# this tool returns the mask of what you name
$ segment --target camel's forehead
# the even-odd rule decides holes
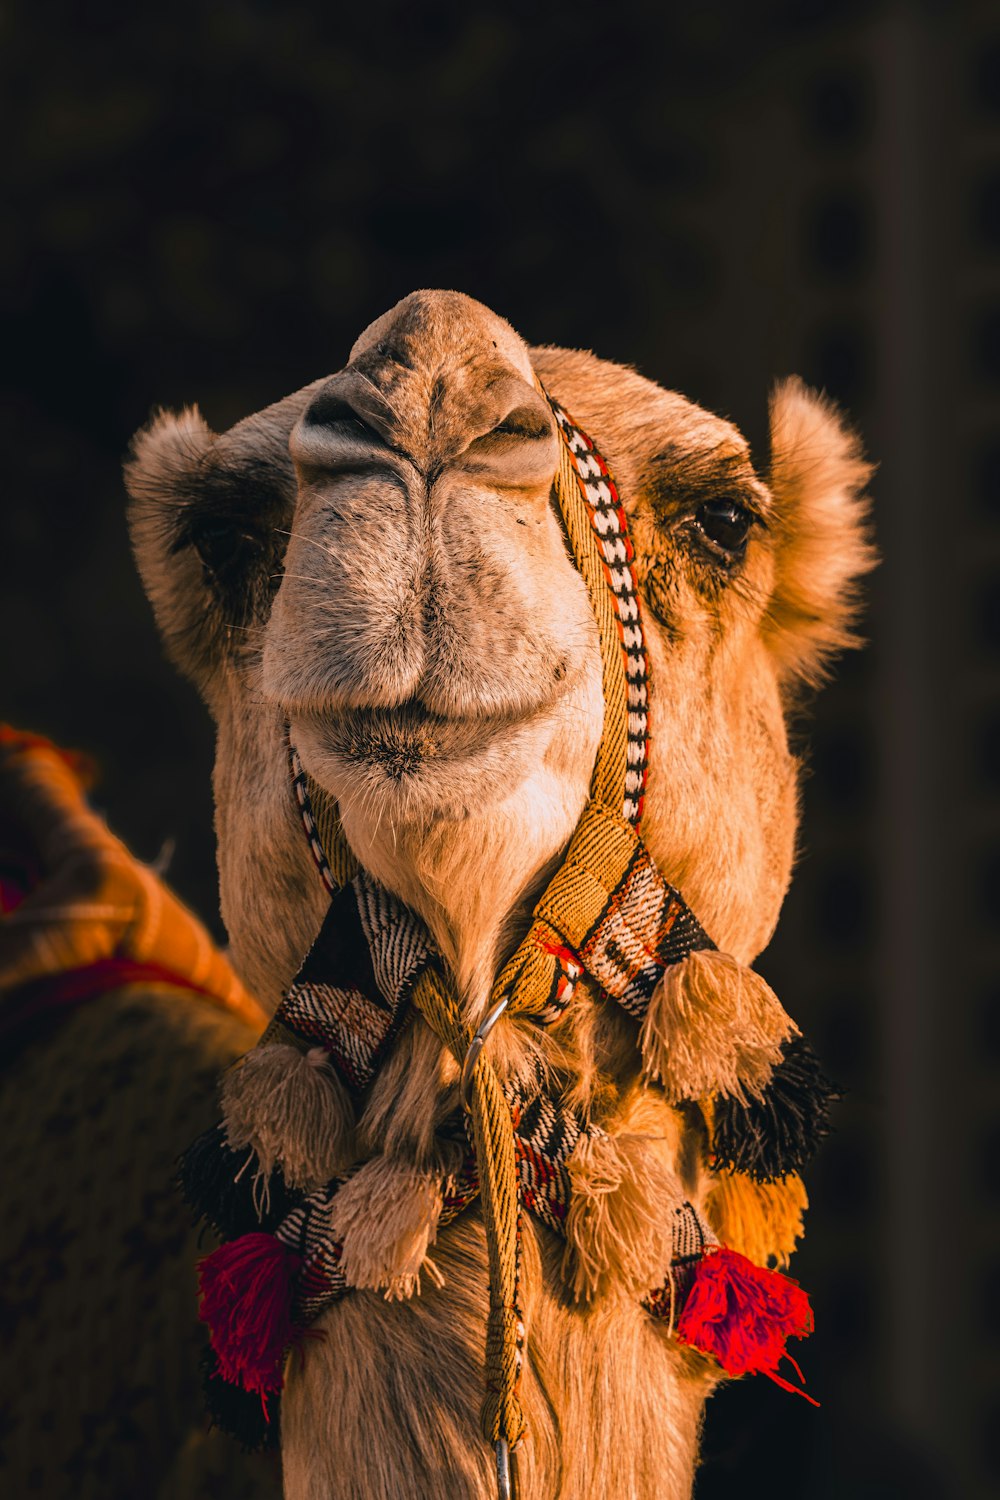
[[[417,398],[440,399],[445,388],[468,396],[495,381],[506,368],[533,384],[536,371],[535,354],[508,322],[472,297],[455,291],[421,290],[409,295],[369,325],[352,346],[348,365],[376,379],[381,389],[408,388]],[[627,404],[637,418],[658,418],[691,444],[730,450],[733,456],[746,450],[745,440],[735,426],[676,393],[662,388],[631,370],[583,351],[560,350],[560,387],[551,392],[570,406],[578,392],[586,403],[592,383],[599,383],[605,402]]]

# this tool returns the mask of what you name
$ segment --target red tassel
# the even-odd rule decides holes
[[[676,1330],[678,1339],[713,1357],[732,1376],[763,1372],[783,1388],[801,1394],[814,1405],[820,1404],[776,1373],[780,1362],[786,1356],[802,1377],[785,1346],[789,1337],[803,1338],[813,1331],[813,1314],[807,1295],[797,1283],[779,1273],[758,1267],[741,1254],[724,1247],[706,1252],[698,1264]]]
[[[227,1243],[199,1262],[200,1319],[209,1325],[211,1343],[223,1380],[260,1394],[266,1413],[267,1395],[282,1389],[284,1354],[292,1342],[294,1331],[291,1314],[293,1281],[300,1259],[273,1235],[255,1231]]]

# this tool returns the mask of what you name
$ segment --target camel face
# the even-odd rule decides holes
[[[500,321],[466,298],[412,298],[361,337],[345,370],[317,388],[289,437],[298,487],[291,536],[263,650],[263,689],[288,717],[313,773],[334,791],[362,839],[366,808],[378,808],[389,824],[466,819],[484,805],[500,804],[550,760],[572,778],[582,806],[602,713],[599,650],[585,587],[570,561],[549,499],[559,444],[549,406],[534,388],[527,349]],[[585,725],[569,756],[561,743],[567,721]]]
[[[347,837],[367,867],[426,917],[475,1005],[510,931],[574,828],[584,803],[603,720],[598,640],[585,589],[568,553],[550,494],[560,451],[553,421],[534,374],[592,436],[616,475],[635,545],[652,679],[652,747],[645,835],[653,856],[722,946],[748,961],[773,929],[792,864],[796,769],[787,749],[783,711],[798,682],[815,678],[828,652],[846,643],[853,582],[869,561],[856,497],[868,472],[832,410],[792,381],[772,401],[773,462],[765,483],[736,428],[626,369],[578,352],[528,348],[504,321],[459,293],[422,292],[405,299],[360,336],[344,369],[216,437],[193,411],[160,419],[138,439],[129,477],[137,558],[170,650],[203,691],[219,723],[217,794],[223,908],[243,975],[262,995],[276,995],[307,946],[323,909],[290,809],[282,737],[286,719],[309,772],[338,799]],[[271,912],[248,875],[265,864],[288,897],[289,918],[275,937]]]

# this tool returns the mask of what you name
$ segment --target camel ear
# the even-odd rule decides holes
[[[134,439],[124,475],[130,496],[129,522],[137,564],[169,654],[211,702],[210,686],[224,664],[245,656],[260,639],[278,582],[296,497],[295,475],[287,437],[316,386],[311,386],[242,421],[221,435],[213,434],[195,407],[159,415]]]
[[[177,413],[160,412],[134,437],[124,471],[129,498],[128,522],[137,565],[169,656],[203,689],[215,656],[213,632],[205,626],[212,619],[210,582],[196,548],[190,545],[188,519],[208,483],[209,461],[216,438],[195,406]]]
[[[776,386],[770,404],[771,466],[769,481],[775,505],[772,529],[776,536],[776,577],[766,617],[766,629],[785,682],[814,685],[821,681],[832,655],[859,642],[853,628],[859,608],[859,579],[875,565],[876,555],[870,539],[865,488],[873,467],[864,459],[858,438],[846,425],[834,404],[793,377]]]

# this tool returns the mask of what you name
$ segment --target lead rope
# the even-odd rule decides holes
[[[498,1450],[501,1443],[511,1452],[524,1436],[526,1425],[518,1394],[524,1334],[518,1295],[520,1208],[511,1111],[497,1073],[482,1051],[474,1061],[467,1090],[488,1254],[490,1303],[486,1343],[486,1391],[480,1414],[484,1435]],[[461,1064],[468,1055],[475,1038],[463,1021],[455,995],[436,969],[427,967],[417,979],[412,998],[425,1019]]]
[[[486,1343],[486,1391],[481,1411],[482,1431],[496,1452],[499,1500],[513,1500],[516,1485],[510,1459],[527,1429],[519,1395],[525,1331],[519,1305],[520,1203],[511,1110],[498,1075],[481,1045],[500,1014],[529,1014],[538,1021],[556,1020],[569,1001],[580,967],[567,962],[560,938],[568,910],[579,913],[603,904],[624,874],[635,851],[645,788],[648,734],[646,661],[632,551],[618,492],[606,465],[583,432],[535,380],[553,412],[560,437],[560,462],[554,489],[576,567],[586,583],[599,634],[605,719],[587,806],[562,871],[540,901],[529,931],[495,981],[488,1020],[476,1035],[466,1023],[453,988],[436,966],[427,966],[418,977],[411,997],[426,1021],[463,1069],[463,1097],[471,1118],[488,1255],[490,1304]],[[308,778],[293,752],[295,789],[325,883],[334,891],[357,869],[341,829],[335,801]]]
[[[600,637],[605,719],[591,785],[590,822],[598,815],[598,843],[620,845],[620,838],[599,838],[602,821],[616,834],[622,822],[638,823],[645,786],[647,727],[646,667],[632,554],[614,481],[582,433],[540,387],[553,409],[561,439],[561,459],[554,487],[577,568],[586,582]],[[462,1020],[456,997],[437,970],[429,968],[419,977],[412,997],[426,1020],[459,1061],[471,1059],[471,1069],[463,1069],[472,1121],[489,1261],[490,1305],[486,1347],[487,1387],[481,1413],[484,1436],[495,1446],[501,1500],[514,1492],[509,1460],[527,1429],[519,1396],[525,1330],[519,1306],[520,1207],[511,1111],[499,1079],[480,1042],[474,1059],[470,1051],[476,1040]],[[495,982],[489,1019],[492,1025],[503,1011],[541,1013],[543,996],[559,1011],[567,1004],[572,985],[555,994],[557,933],[537,914],[532,927]],[[622,873],[630,848],[616,864],[615,876]]]

